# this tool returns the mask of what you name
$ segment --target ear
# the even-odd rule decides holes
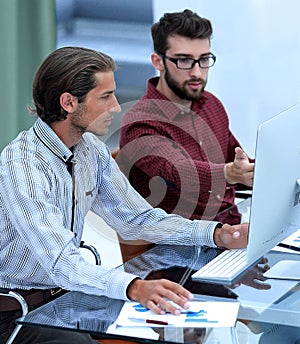
[[[78,103],[77,97],[74,96],[67,92],[63,93],[62,93],[60,97],[60,104],[63,109],[69,113],[73,113],[77,109]]]
[[[161,56],[156,53],[152,53],[151,56],[151,60],[153,65],[156,70],[160,71],[160,72],[164,70],[164,66],[163,59]]]

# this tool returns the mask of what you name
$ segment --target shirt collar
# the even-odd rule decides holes
[[[53,153],[65,162],[67,162],[73,154],[71,150],[63,143],[50,126],[45,122],[39,118],[38,118],[33,127],[33,129],[36,135],[43,144]]]
[[[148,80],[147,88],[146,99],[151,99],[162,111],[166,117],[172,120],[180,114],[184,112],[190,112],[190,111],[197,112],[202,106],[207,98],[207,93],[208,92],[204,91],[202,96],[199,101],[194,102],[191,109],[186,108],[186,110],[184,111],[180,105],[170,101],[166,96],[165,96],[156,88],[160,77],[155,77]]]

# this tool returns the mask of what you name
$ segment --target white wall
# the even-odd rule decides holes
[[[180,11],[188,7],[212,21],[214,32],[212,43],[212,50],[217,56],[217,63],[210,71],[207,89],[216,94],[222,101],[228,112],[232,130],[251,157],[254,153],[257,126],[264,120],[269,118],[300,100],[300,26],[298,19],[300,8],[299,0],[235,0],[153,0],[155,21],[161,17],[165,12]],[[102,220],[89,216],[86,223],[88,229],[85,233],[87,242],[95,245],[101,254],[104,265],[112,267],[122,262],[116,235]]]
[[[210,71],[207,88],[220,98],[228,112],[232,130],[250,156],[254,156],[257,126],[263,121],[277,114],[300,100],[300,26],[299,22],[300,2],[296,0],[245,0],[229,0],[225,1],[217,0],[154,0],[155,21],[166,12],[171,12],[188,8],[211,20],[214,31],[212,42],[212,51],[217,57],[217,63]]]
[[[119,243],[116,232],[109,227],[101,218],[92,212],[88,212],[86,217],[84,230],[83,235],[83,239],[86,243],[94,246],[98,251],[101,257],[101,264],[106,267],[111,268],[116,267],[122,264],[122,258]],[[86,250],[81,250],[84,256],[88,261],[94,262],[94,257]]]

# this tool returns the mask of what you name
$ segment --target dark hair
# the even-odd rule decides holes
[[[78,102],[83,102],[88,92],[97,86],[95,77],[95,73],[100,72],[115,71],[116,65],[113,59],[109,56],[103,53],[86,48],[76,47],[64,47],[56,50],[47,56],[37,71],[34,77],[32,90],[33,100],[35,108],[30,110],[38,115],[44,121],[48,123],[64,120],[67,116],[67,112],[60,107],[60,95],[66,91],[78,98]]]
[[[168,48],[168,37],[171,35],[178,35],[191,38],[192,39],[197,38],[204,39],[208,38],[210,40],[213,32],[211,23],[208,19],[200,17],[199,15],[187,9],[182,12],[165,13],[163,17],[156,23],[152,25],[151,30],[154,48],[154,51],[163,53],[164,54]]]

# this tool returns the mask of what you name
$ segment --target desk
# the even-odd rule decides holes
[[[252,337],[240,339],[240,344],[281,344],[300,343],[300,283],[286,280],[268,280],[264,282],[259,281],[255,278],[261,271],[255,267],[242,276],[234,286],[227,286],[196,282],[191,280],[192,273],[214,258],[221,251],[217,249],[181,246],[177,245],[159,245],[116,268],[136,275],[144,279],[166,278],[180,283],[185,275],[184,286],[195,295],[195,301],[204,298],[211,300],[230,300],[234,299],[240,302],[238,321],[247,331],[246,335]],[[112,334],[111,328],[118,316],[124,302],[101,296],[88,295],[77,292],[70,292],[29,313],[23,318],[17,319],[18,323],[29,326],[41,326],[74,330],[105,338],[122,339],[141,342],[157,343],[157,339],[150,338],[149,331],[161,342],[172,343],[170,342],[197,344],[229,344],[234,340],[233,331],[219,331],[220,329],[207,330],[190,328],[146,328],[142,331],[131,330],[121,334]],[[294,254],[276,251],[271,251],[266,256],[270,266],[283,259],[300,260],[300,254]],[[238,209],[243,217],[243,221],[248,219],[249,213],[249,200],[238,204]]]
[[[252,343],[295,343],[296,338],[300,338],[300,295],[298,282],[269,280],[264,283],[271,283],[271,288],[264,290],[264,285],[253,280],[256,270],[251,270],[239,281],[243,284],[235,288],[229,288],[225,286],[216,286],[193,282],[190,278],[186,281],[186,285],[195,295],[196,299],[205,293],[214,298],[217,294],[231,298],[237,297],[241,304],[238,318],[246,323],[256,341]],[[133,340],[130,334],[121,336],[109,334],[108,330],[117,317],[123,305],[123,301],[96,296],[83,294],[78,292],[70,292],[64,295],[21,318],[16,322],[30,326],[41,326],[70,329],[77,331],[87,332],[107,338],[119,338]],[[118,268],[135,274],[143,278],[167,277],[174,280],[180,279],[186,268],[193,265],[196,270],[219,252],[214,249],[201,250],[199,258],[196,263],[194,258],[199,249],[195,247],[159,245],[142,255],[127,262]],[[282,258],[300,260],[300,255],[272,251],[267,256],[270,266]],[[192,339],[186,328],[182,336],[176,336],[174,341],[178,342],[195,343],[196,339]],[[167,337],[166,331],[152,328],[159,333],[159,340],[170,342],[170,332]],[[206,343],[229,343],[228,338],[224,341],[220,337],[217,341],[209,342],[209,337]],[[204,335],[202,331],[191,329],[194,336]],[[276,335],[277,342],[272,337],[273,331]],[[156,342],[155,340],[147,339],[147,342]],[[175,333],[176,329],[166,330]]]

